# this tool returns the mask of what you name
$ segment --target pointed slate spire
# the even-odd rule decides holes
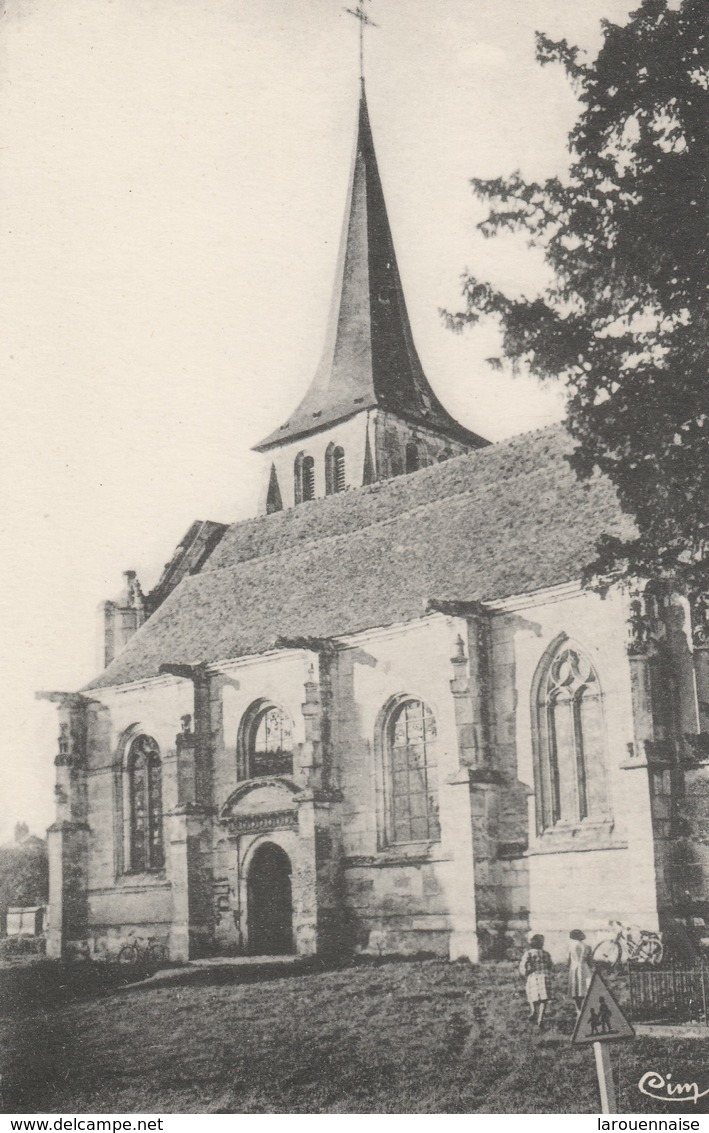
[[[457,423],[441,405],[427,381],[414,345],[400,277],[374,148],[364,87],[362,83],[356,148],[324,352],[319,367],[302,402],[284,425],[255,447],[259,452],[321,430],[362,411],[378,407],[394,413],[408,422],[425,426],[475,447],[486,442]]]

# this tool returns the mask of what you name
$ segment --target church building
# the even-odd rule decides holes
[[[628,535],[633,529],[605,478],[579,483],[566,461],[572,443],[561,426],[491,444],[454,420],[435,395],[419,361],[408,316],[362,88],[356,148],[323,358],[299,407],[262,442],[263,491],[257,516],[231,525],[195,521],[151,593],[128,571],[122,596],[100,607],[99,674],[80,692],[39,694],[57,702],[56,820],[50,828],[50,955],[64,955],[81,941],[97,956],[112,956],[130,936],[165,940],[172,959],[241,954],[429,954],[480,961],[540,931],[560,959],[571,928],[583,928],[592,944],[614,918],[649,929],[665,929],[685,904],[709,899],[709,608],[652,581],[585,589],[580,580],[601,533]]]

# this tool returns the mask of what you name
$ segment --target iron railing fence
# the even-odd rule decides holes
[[[662,968],[652,968],[628,965],[628,975],[631,1020],[641,1022],[697,1022],[709,1027],[709,969],[703,964],[694,968],[678,968],[673,966]]]

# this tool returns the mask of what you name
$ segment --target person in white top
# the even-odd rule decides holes
[[[569,994],[574,999],[577,1015],[580,1013],[583,1002],[592,978],[592,954],[590,946],[585,943],[585,934],[579,929],[575,929],[570,932],[569,951]]]

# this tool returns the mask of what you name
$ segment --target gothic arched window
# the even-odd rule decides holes
[[[128,752],[127,764],[130,822],[130,838],[129,849],[130,869],[139,872],[163,868],[165,862],[163,839],[162,806],[162,770],[158,745],[152,737],[142,734],[133,739]]]
[[[296,504],[315,498],[315,463],[313,457],[300,452],[295,459],[294,468],[294,495]]]
[[[345,455],[343,447],[330,444],[327,449],[325,458],[326,494],[333,494],[343,492],[346,486],[345,469]]]
[[[385,742],[387,766],[387,842],[395,844],[440,840],[438,791],[436,725],[432,712],[422,701],[408,698],[398,702],[385,720]]]
[[[587,819],[610,818],[606,775],[605,738],[601,690],[593,664],[583,651],[564,640],[544,665],[537,686],[536,706],[537,772],[537,814],[540,833],[559,824],[575,825]]]
[[[245,715],[239,739],[239,779],[293,773],[293,752],[292,723],[287,713],[273,702],[258,701]]]

